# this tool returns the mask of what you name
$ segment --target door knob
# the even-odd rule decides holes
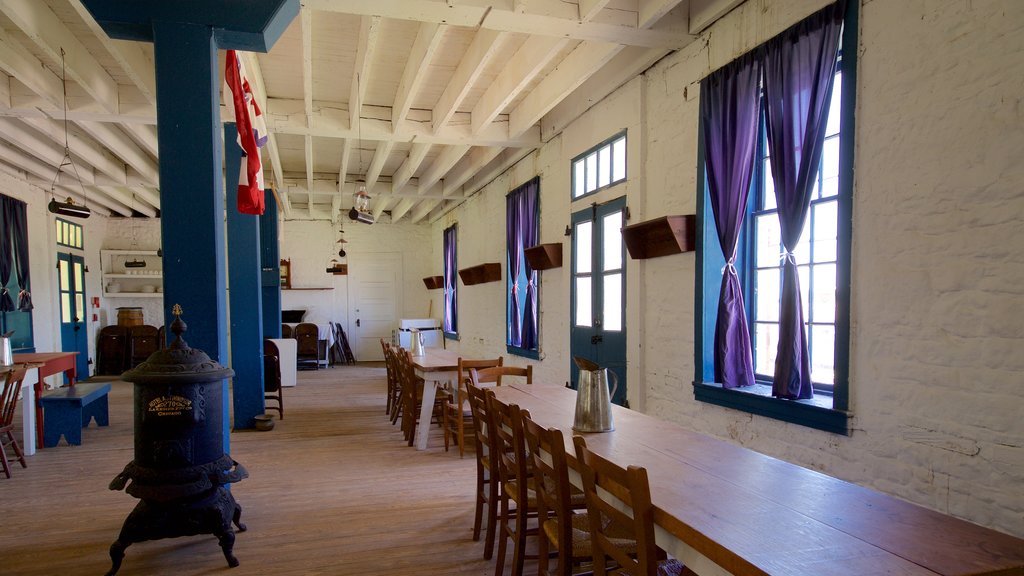
[[[361,326],[360,321],[360,319],[357,319],[356,322],[356,326],[359,327]]]

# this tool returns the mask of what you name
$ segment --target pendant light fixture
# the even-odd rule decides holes
[[[372,224],[376,221],[373,216],[369,211],[369,205],[370,197],[365,189],[365,178],[360,182],[354,197],[354,206],[350,209],[349,214],[350,219],[368,224]],[[359,155],[359,163],[358,170],[362,173],[361,122],[361,111],[357,111],[357,148]],[[360,78],[357,73],[357,94],[359,91],[359,86]]]
[[[63,159],[58,167],[51,184],[51,199],[48,205],[48,210],[52,213],[64,216],[80,218],[87,218],[92,214],[87,205],[87,196],[76,166],[71,156],[68,140],[68,113],[65,64],[65,50],[61,47],[60,51],[61,55],[62,73],[61,77],[63,90],[64,126],[65,145]],[[70,165],[74,172],[75,177],[82,192],[83,204],[79,205],[69,196],[64,203],[56,200],[55,187],[62,171],[66,165]]]

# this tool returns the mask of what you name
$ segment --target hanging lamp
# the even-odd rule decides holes
[[[87,196],[76,166],[70,154],[68,135],[68,113],[65,64],[65,52],[62,46],[60,50],[61,56],[64,118],[63,117],[65,142],[63,159],[57,169],[51,184],[51,199],[48,205],[48,211],[59,215],[80,218],[87,218],[91,215],[91,211],[86,204]],[[57,202],[55,188],[62,170],[68,165],[72,167],[79,186],[82,191],[83,205],[76,204],[72,197],[68,196],[65,202]]]

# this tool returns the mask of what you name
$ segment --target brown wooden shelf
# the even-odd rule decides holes
[[[561,267],[562,261],[563,247],[561,242],[542,244],[525,249],[524,253],[526,260],[533,270],[544,270]]]
[[[635,259],[644,259],[681,253],[695,250],[695,215],[670,215],[627,226],[622,229],[623,238],[630,256]]]
[[[459,270],[459,275],[464,285],[472,285],[496,281],[501,279],[501,269],[499,263],[486,263]]]
[[[443,288],[444,284],[443,276],[430,276],[422,279],[427,289],[431,290]]]

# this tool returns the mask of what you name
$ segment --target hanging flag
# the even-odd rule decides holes
[[[227,50],[226,55],[225,80],[225,101],[228,90],[232,95],[231,101],[238,133],[237,141],[242,150],[242,158],[239,175],[237,207],[240,213],[261,215],[264,211],[264,185],[262,165],[259,148],[266,144],[267,132],[262,112],[257,104],[245,72],[243,64],[234,50]]]

